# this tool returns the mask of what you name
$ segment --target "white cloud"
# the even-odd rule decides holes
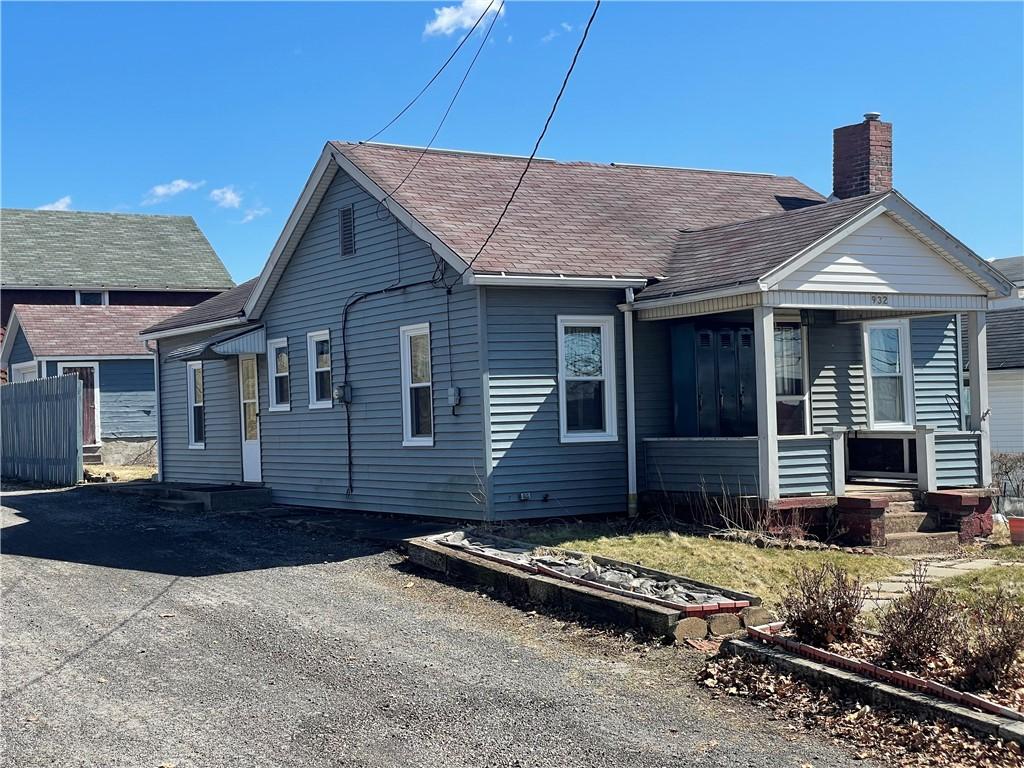
[[[424,31],[424,35],[450,35],[457,31],[470,29],[485,10],[490,5],[487,15],[500,11],[499,15],[504,15],[505,11],[504,6],[500,4],[500,0],[472,0],[462,0],[458,5],[446,6],[433,9],[436,18],[426,24]]]
[[[144,206],[156,204],[186,191],[190,191],[198,189],[206,183],[205,181],[190,181],[183,179],[176,179],[165,184],[160,184],[153,187],[148,191],[142,202]]]
[[[258,208],[247,209],[241,223],[245,224],[265,215],[271,211],[268,207],[256,207]]]
[[[218,207],[236,209],[240,207],[242,202],[242,196],[231,185],[215,189],[210,192],[209,198],[215,202]]]
[[[43,211],[66,211],[70,209],[72,202],[71,196],[64,196],[53,202],[37,207],[36,210]]]
[[[542,43],[549,43],[558,36],[558,32],[552,29],[540,39]]]
[[[570,24],[566,22],[561,22],[560,27],[566,32],[570,32],[573,30],[573,26]]]

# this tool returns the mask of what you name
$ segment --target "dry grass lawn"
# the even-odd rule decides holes
[[[993,592],[1000,590],[1024,606],[1024,565],[1013,564],[993,567],[980,570],[964,575],[942,580],[940,585],[966,601],[970,601],[972,597],[982,592]]]
[[[501,528],[502,535],[545,546],[556,546],[639,564],[705,582],[758,595],[770,606],[778,605],[796,570],[802,566],[814,567],[826,561],[834,562],[867,583],[908,569],[907,561],[884,556],[853,555],[840,552],[819,552],[792,550],[762,549],[743,543],[712,540],[702,536],[684,534],[668,529],[626,532],[619,523],[560,523],[546,525]]]
[[[115,475],[119,482],[123,482],[135,480],[150,480],[156,472],[156,467],[152,466],[135,465],[129,466],[105,465],[86,465],[90,470],[100,475],[103,475],[109,472]]]

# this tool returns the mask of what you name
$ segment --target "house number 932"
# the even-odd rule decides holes
[[[889,305],[889,296],[885,295],[880,295],[876,294],[871,296],[871,301],[872,305]]]

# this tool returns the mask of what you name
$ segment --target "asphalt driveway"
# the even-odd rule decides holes
[[[87,489],[46,492],[26,491],[4,495],[2,514],[2,698],[0,706],[6,765],[29,766],[496,766],[820,766],[853,764],[850,751],[793,731],[739,702],[713,699],[690,681],[697,656],[677,649],[649,647],[513,608],[418,575],[382,545],[226,516],[190,516],[158,511],[136,500]]]

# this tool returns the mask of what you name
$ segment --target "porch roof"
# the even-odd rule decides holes
[[[681,232],[676,242],[668,278],[645,289],[638,298],[643,301],[755,282],[764,274],[778,267],[890,193],[888,191],[813,206],[748,221]]]

